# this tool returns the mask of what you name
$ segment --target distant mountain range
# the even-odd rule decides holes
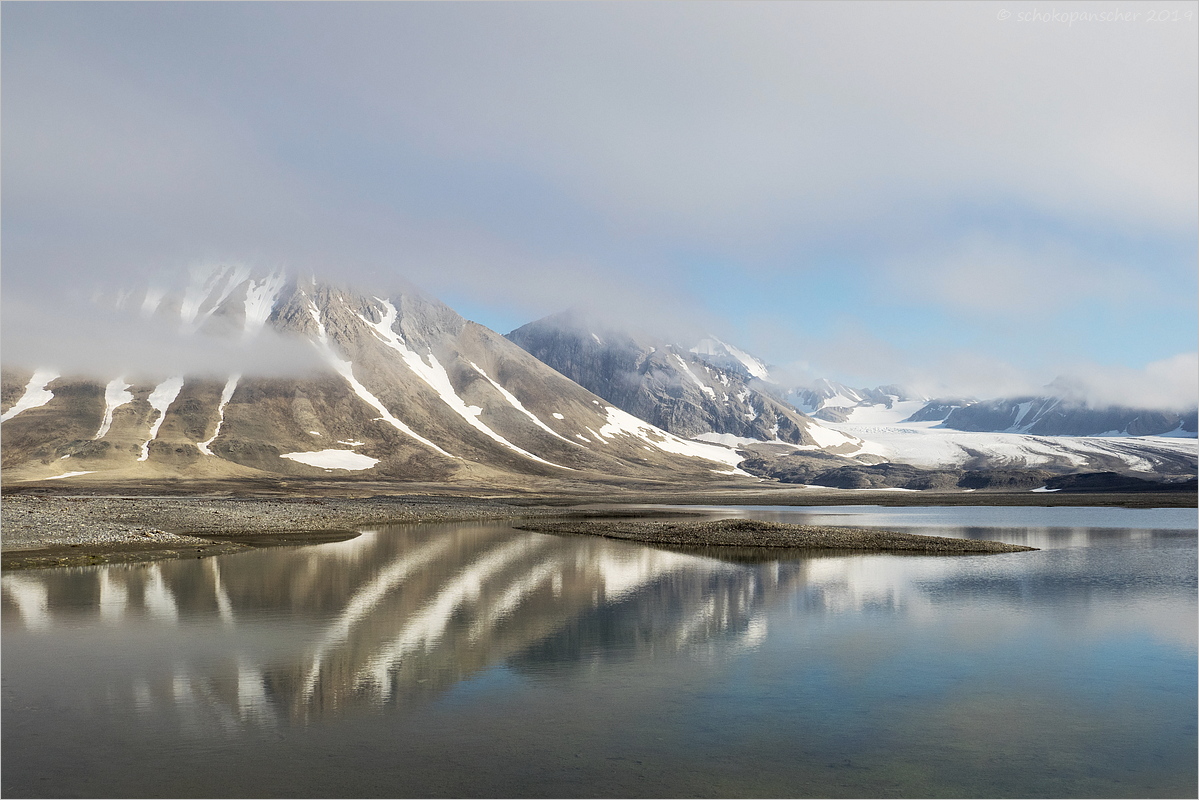
[[[198,338],[223,337],[254,347],[267,330],[307,346],[317,367],[301,375],[209,374],[156,374],[149,368],[118,375],[60,375],[45,364],[4,365],[0,387],[4,481],[77,480],[349,478],[392,481],[462,481],[511,485],[524,476],[562,481],[658,481],[699,483],[741,475],[848,488],[1039,488],[1064,475],[1105,472],[1148,480],[1184,481],[1195,474],[1196,414],[1152,409],[1095,408],[1058,396],[981,401],[931,400],[891,385],[862,390],[823,380],[801,388],[780,383],[761,359],[714,337],[680,343],[617,328],[591,316],[571,312],[540,319],[502,337],[412,287],[371,295],[320,281],[220,268],[198,277],[188,289],[174,293],[146,289],[124,295],[124,306]]]
[[[1188,412],[1114,406],[1092,408],[1084,401],[1058,396],[1027,396],[983,401],[932,401],[913,416],[912,421],[942,420],[944,427],[964,431],[994,431],[1026,433],[1038,435],[1095,436],[1196,436],[1198,413],[1193,408]]]

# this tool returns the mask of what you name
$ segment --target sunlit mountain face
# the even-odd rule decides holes
[[[163,375],[162,366],[132,363],[118,374],[63,374],[49,366],[7,367],[3,381],[5,481],[101,475],[106,478],[287,476],[419,480],[529,475],[571,479],[583,475],[652,476],[668,473],[700,478],[731,474],[741,458],[728,446],[684,440],[633,417],[567,379],[510,342],[410,287],[387,294],[362,294],[311,279],[289,279],[280,274],[254,276],[240,269],[222,268],[198,274],[190,287],[178,295],[149,289],[119,297],[122,309],[179,343],[180,361]]]

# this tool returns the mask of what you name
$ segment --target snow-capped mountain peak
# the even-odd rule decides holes
[[[688,349],[691,353],[695,354],[702,360],[710,364],[732,372],[738,372],[748,377],[774,383],[764,362],[748,353],[736,347],[709,335]]]

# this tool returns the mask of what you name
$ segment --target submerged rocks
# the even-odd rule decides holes
[[[671,521],[582,521],[525,523],[519,529],[547,533],[593,535],[648,543],[681,546],[698,546],[763,547],[828,550],[856,550],[874,552],[919,552],[937,554],[1005,553],[1038,550],[1036,548],[993,541],[940,537],[881,530],[788,524],[746,519],[725,519],[704,521],[685,520]]]

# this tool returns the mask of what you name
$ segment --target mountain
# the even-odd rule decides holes
[[[826,406],[816,413],[823,415],[835,409],[840,419],[825,418],[824,425],[861,441],[861,448],[847,457],[821,452],[805,453],[755,447],[741,468],[782,481],[849,489],[872,488],[934,489],[1079,490],[1079,482],[1062,482],[1065,476],[1090,476],[1104,485],[1125,487],[1119,491],[1176,490],[1192,486],[1196,470],[1196,439],[1142,435],[1058,435],[1010,429],[1016,416],[992,421],[1000,430],[957,430],[944,424],[945,418],[977,401],[906,399],[896,390],[882,402],[870,402],[873,397],[865,396],[854,406]],[[833,396],[851,399],[843,386]]]
[[[184,478],[323,477],[432,481],[465,478],[488,480],[517,475],[580,479],[687,477],[696,480],[733,473],[740,457],[726,446],[684,440],[632,416],[566,378],[492,330],[465,320],[445,305],[409,286],[385,296],[364,295],[312,279],[298,280],[223,267],[200,277],[184,292],[143,291],[124,297],[124,304],[200,341],[235,340],[252,349],[267,330],[307,344],[313,365],[295,377],[190,374],[184,366],[173,374],[59,375],[55,370],[5,367],[0,387],[4,482],[91,475],[119,480],[173,477]]]
[[[717,367],[731,373],[735,373],[747,379],[757,379],[770,383],[774,382],[770,375],[766,364],[754,356],[736,347],[710,336],[702,339],[689,349],[690,353],[711,366]]]
[[[508,338],[539,360],[628,413],[682,437],[743,444],[755,441],[772,441],[808,447],[856,449],[857,443],[851,438],[827,429],[759,387],[767,372],[764,364],[750,355],[709,336],[693,347],[666,341],[646,334],[614,329],[583,313],[569,311],[532,322],[509,333]]]
[[[410,286],[372,295],[317,281],[224,268],[201,274],[181,292],[146,289],[122,295],[120,304],[172,357],[169,371],[126,341],[130,367],[58,372],[46,364],[14,365],[7,355],[0,376],[1,451],[4,484],[26,481],[291,480],[326,478],[506,486],[634,481],[700,483],[746,473],[782,481],[841,487],[1069,489],[1088,483],[1060,483],[1062,475],[1112,473],[1094,485],[1184,485],[1195,477],[1195,416],[1131,409],[1096,409],[1054,398],[931,402],[893,387],[856,389],[828,382],[789,392],[749,353],[711,337],[689,346],[617,330],[572,313],[546,318],[501,337]],[[288,341],[304,355],[292,364],[275,349]],[[779,398],[786,395],[821,418],[818,422]]]
[[[798,409],[824,422],[861,424],[882,422],[897,423],[939,422],[946,429],[973,432],[1016,433],[1046,436],[1166,436],[1195,437],[1198,412],[1116,406],[1096,407],[1067,394],[1002,398],[989,400],[940,398],[931,400],[896,386],[882,386],[872,389],[857,389],[823,379],[808,386],[783,389],[783,396]]]
[[[1057,396],[1027,396],[983,401],[939,401],[931,403],[912,417],[912,421],[942,419],[944,427],[964,431],[1018,432],[1039,435],[1100,436],[1124,435],[1129,436],[1196,436],[1196,410],[1180,413],[1176,411],[1115,406],[1092,407],[1083,401]]]
[[[880,406],[886,409],[892,409],[896,403],[906,403],[925,399],[899,387],[890,385],[867,389],[857,389],[825,379],[820,379],[805,387],[793,387],[785,390],[784,397],[791,405],[815,418],[831,422],[847,422],[854,409],[873,406]]]
[[[1026,490],[1058,487],[1058,476],[1085,473],[1112,473],[1131,478],[1134,486],[1186,487],[1195,474],[1195,443],[1184,439],[1078,436],[1039,436],[1024,432],[956,431],[941,424],[946,415],[967,401],[933,401],[894,385],[861,390],[823,379],[805,387],[788,387],[776,381],[761,360],[711,337],[691,347],[611,327],[589,316],[570,312],[538,320],[509,333],[508,337],[551,366],[621,408],[682,436],[735,443],[746,458],[740,467],[750,473],[781,481],[839,488],[974,489]]]

